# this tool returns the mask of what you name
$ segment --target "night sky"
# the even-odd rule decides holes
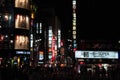
[[[81,38],[85,38],[98,39],[119,39],[119,36],[120,32],[118,28],[118,12],[117,8],[118,9],[117,5],[115,1],[110,1],[112,2],[105,0],[78,0],[77,5],[78,3],[77,8],[78,9],[77,16],[77,28],[79,32],[78,36]]]
[[[78,30],[77,36],[82,39],[82,38],[84,39],[88,38],[93,39],[119,39],[119,36],[120,32],[118,28],[119,28],[118,19],[119,21],[118,14],[119,10],[116,9],[118,9],[117,2],[113,1],[101,0],[76,0],[77,2],[77,32]],[[60,18],[62,26],[63,29],[62,29],[64,36],[66,33],[64,32],[68,32],[70,28],[71,30],[72,24],[72,0],[36,0],[39,6],[39,3],[45,3],[54,8],[55,8],[57,16]]]

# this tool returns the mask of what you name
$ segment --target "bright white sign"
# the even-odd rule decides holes
[[[116,51],[75,51],[75,58],[98,58],[111,59],[118,59],[118,52]]]

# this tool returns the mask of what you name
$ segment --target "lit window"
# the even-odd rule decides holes
[[[17,35],[15,41],[15,49],[27,49],[28,51],[29,47],[29,40],[27,36]]]
[[[29,1],[27,0],[15,0],[15,7],[17,7],[29,9]]]
[[[28,16],[18,15],[16,17],[15,24],[15,28],[28,29],[29,29],[30,25],[29,24],[29,17]]]

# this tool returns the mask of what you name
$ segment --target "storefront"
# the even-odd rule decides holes
[[[75,54],[76,63],[78,67],[78,72],[80,72],[80,70],[81,66],[85,66],[87,70],[90,70],[94,71],[95,67],[99,67],[100,70],[103,66],[107,71],[108,67],[115,67],[119,61],[119,53],[116,51],[76,51]]]

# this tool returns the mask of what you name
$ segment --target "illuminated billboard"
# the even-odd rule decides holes
[[[44,58],[44,52],[43,51],[39,51],[39,60],[43,60]]]
[[[15,7],[22,8],[29,9],[29,0],[15,0]]]
[[[116,51],[75,51],[75,58],[89,58],[93,59],[91,58],[98,59],[100,58],[101,59],[118,59],[118,52]]]
[[[24,15],[19,15],[19,14],[15,16],[15,28],[24,29],[25,29],[29,30],[30,26],[30,21],[29,17]]]
[[[28,51],[16,51],[16,54],[28,54],[29,56],[30,52]]]
[[[15,49],[19,49],[28,50],[29,48],[29,38],[26,36],[21,35],[17,35],[15,39]]]

